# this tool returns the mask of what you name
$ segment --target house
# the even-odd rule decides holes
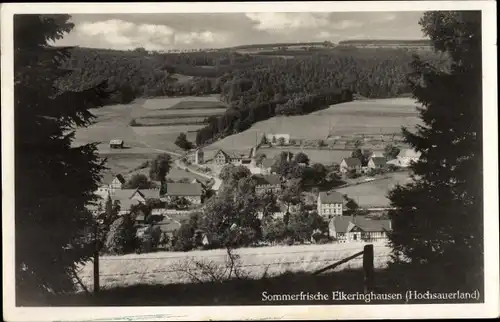
[[[133,199],[137,200],[140,202],[145,203],[149,199],[160,199],[160,190],[158,189],[136,189],[134,193],[132,194],[130,198]]]
[[[161,196],[161,200],[166,202],[170,202],[174,197],[183,197],[187,199],[191,204],[195,205],[199,205],[202,201],[203,189],[201,184],[197,183],[184,183],[174,182],[172,183],[167,183],[164,190],[165,190]]]
[[[288,145],[290,142],[290,135],[288,134],[266,134],[266,140],[269,142],[273,144],[277,144],[281,138],[283,140],[284,144]]]
[[[331,218],[335,216],[342,216],[343,212],[343,206],[344,198],[342,194],[338,192],[334,191],[327,192],[320,192],[318,196],[317,203],[317,210],[319,215],[327,218]]]
[[[386,159],[383,157],[371,157],[367,165],[369,169],[379,169],[383,168],[386,164]]]
[[[113,179],[110,185],[110,189],[122,189],[123,186],[126,182],[125,178],[120,174],[117,174]]]
[[[255,175],[251,177],[255,180],[256,184],[255,189],[257,194],[261,194],[267,192],[277,193],[281,191],[281,181],[279,176],[277,175]]]
[[[225,151],[221,149],[214,154],[213,160],[214,163],[219,166],[223,166],[227,164],[240,165],[247,165],[251,164],[252,160],[252,151],[248,154],[235,152]]]
[[[205,162],[204,157],[204,153],[202,149],[200,148],[194,150],[189,152],[187,156],[187,161],[192,164],[202,164]]]
[[[397,159],[396,165],[397,165],[401,167],[408,167],[410,166],[412,162],[417,162],[422,154],[412,149],[406,149],[401,151],[398,155],[396,161]]]
[[[382,241],[387,240],[388,234],[392,229],[390,220],[384,219],[370,219],[363,216],[339,216],[331,219],[329,223],[329,235],[341,242],[346,242],[361,241],[365,242]]]
[[[142,203],[140,199],[141,198],[132,198],[132,196],[136,193],[137,189],[118,189],[116,190],[111,190],[110,193],[110,197],[113,202],[118,201],[119,201],[120,205],[120,208],[119,215],[121,215],[129,213],[132,206],[135,205]]]
[[[111,149],[116,148],[123,149],[124,145],[124,141],[120,139],[112,139],[114,140],[110,140],[109,145]]]
[[[350,171],[355,170],[357,174],[358,173],[361,172],[361,162],[358,158],[354,158],[350,157],[351,158],[344,158],[340,164],[340,170],[342,173],[346,173]]]

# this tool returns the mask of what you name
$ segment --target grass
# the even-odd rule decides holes
[[[219,114],[223,111],[221,103],[216,95],[199,96],[172,98],[141,99],[125,105],[114,105],[90,110],[96,117],[96,123],[87,128],[83,128],[76,131],[74,145],[80,145],[95,142],[102,142],[98,145],[99,153],[104,155],[129,154],[136,154],[139,158],[145,155],[149,155],[159,152],[154,149],[161,149],[176,152],[183,152],[173,143],[181,132],[187,132],[188,140],[194,141],[196,136],[195,131],[203,126],[202,124],[206,116]],[[108,142],[113,139],[124,139],[126,149],[110,149]],[[133,127],[128,125],[133,118],[147,126],[141,126]],[[166,108],[174,108],[174,110],[166,110]]]
[[[344,188],[336,189],[339,193],[346,194],[351,198],[352,198],[362,207],[387,207],[391,204],[387,196],[389,191],[397,184],[403,184],[409,181],[409,174],[406,172],[397,172],[390,174],[390,178],[373,181],[356,185],[350,186]]]
[[[77,293],[60,296],[46,296],[28,299],[17,294],[17,306],[184,306],[243,305],[304,305],[409,304],[484,303],[484,298],[463,300],[410,300],[405,303],[405,295],[408,290],[414,290],[423,293],[427,291],[435,293],[448,293],[457,291],[457,284],[443,276],[441,271],[436,272],[416,267],[412,268],[404,268],[395,266],[375,270],[373,294],[396,294],[395,298],[391,300],[376,299],[366,300],[361,297],[353,300],[345,300],[333,299],[333,292],[343,292],[348,294],[363,293],[364,289],[364,273],[362,269],[345,269],[341,271],[329,271],[319,275],[313,275],[305,271],[285,272],[277,276],[262,276],[257,279],[245,278],[228,280],[221,282],[209,282],[165,285],[161,284],[140,284],[129,286],[120,286],[109,288],[102,288],[98,294]],[[273,295],[294,294],[326,294],[328,299],[304,300],[283,300]],[[484,287],[480,285],[476,287],[463,287],[459,290],[469,290],[476,289],[480,294],[484,294]]]
[[[226,252],[222,250],[213,250],[182,252],[161,252],[145,254],[132,254],[121,256],[103,256],[100,260],[101,285],[105,288],[127,286],[139,284],[162,285],[181,283],[190,283],[190,278],[186,273],[178,270],[179,265],[186,261],[193,259],[225,264]],[[312,272],[360,251],[364,248],[362,243],[356,244],[339,244],[280,246],[237,249],[236,253],[241,256],[242,270],[252,278],[260,278],[266,271],[269,276],[276,276],[287,271],[294,272],[301,271]],[[377,268],[384,268],[388,259],[389,248],[378,242],[375,247],[375,264]],[[82,280],[88,287],[92,287],[92,263],[88,263],[82,269],[80,273]],[[358,268],[362,266],[362,258],[357,258],[339,267],[339,269]]]
[[[276,117],[256,123],[248,130],[225,138],[210,145],[207,149],[230,149],[236,146],[246,150],[255,145],[265,133],[288,133],[292,138],[316,140],[324,140],[329,136],[353,136],[362,134],[373,135],[389,133],[399,133],[402,126],[414,127],[419,121],[415,102],[408,98],[398,98],[394,99],[375,99],[356,101],[334,105],[326,109],[314,112],[308,115],[285,117]]]

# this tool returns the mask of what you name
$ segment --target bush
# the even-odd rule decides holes
[[[136,126],[140,126],[142,125],[135,120],[137,119],[133,119],[129,122],[129,126],[133,126],[132,127]]]

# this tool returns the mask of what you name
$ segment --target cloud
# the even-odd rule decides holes
[[[262,12],[260,13],[248,13],[245,15],[256,23],[255,29],[273,32],[273,31],[277,32],[290,31],[290,29],[307,28],[311,29],[323,27],[329,24],[328,15],[321,13],[282,13]]]
[[[118,19],[111,19],[105,21],[85,22],[78,26],[76,30],[81,38],[93,38],[101,43],[107,44],[113,48],[122,49],[132,49],[138,47],[154,50],[166,49],[178,45],[197,45],[222,44],[229,38],[228,33],[220,32],[213,32],[208,30],[195,32],[177,31],[171,27],[166,25],[146,23],[135,23]]]
[[[345,30],[346,29],[358,28],[363,26],[366,24],[365,23],[361,21],[349,20],[341,20],[341,21],[330,23],[329,26],[333,29]]]
[[[156,50],[226,47],[246,44],[292,42],[302,42],[322,40],[337,41],[355,38],[361,35],[367,38],[386,38],[417,39],[423,37],[418,21],[422,14],[421,12],[302,12],[295,13],[277,12],[241,13],[168,13],[146,14],[76,14],[71,16],[76,28],[57,43],[61,45],[121,49],[132,49],[138,47]]]

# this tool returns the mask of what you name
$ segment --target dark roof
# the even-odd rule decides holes
[[[331,191],[327,192],[321,192],[319,193],[320,201],[323,205],[324,204],[343,203],[344,199],[342,194],[338,192],[334,191]]]
[[[201,196],[202,194],[203,188],[202,190],[202,185],[198,183],[181,183],[175,182],[177,183],[167,183],[165,186],[165,191],[164,195],[173,196]]]
[[[352,167],[361,166],[361,163],[359,159],[357,158],[346,158],[342,159],[344,160],[348,167]]]
[[[354,227],[358,227],[362,230],[366,232],[370,232],[391,231],[391,224],[390,220],[384,219],[370,219],[363,216],[336,216],[330,221],[330,225],[334,225],[335,230],[336,232],[345,233],[351,231]]]
[[[158,189],[138,189],[137,192],[142,195],[145,199],[159,199],[160,197],[160,190]]]
[[[118,174],[114,176],[116,177],[114,178],[117,178],[123,185],[126,181],[125,178],[122,176],[124,175]]]
[[[383,165],[387,164],[386,163],[386,159],[383,157],[372,157],[371,160],[374,164],[378,166]]]
[[[254,175],[253,178],[255,180],[257,185],[280,185],[281,183],[280,177],[277,175]]]

